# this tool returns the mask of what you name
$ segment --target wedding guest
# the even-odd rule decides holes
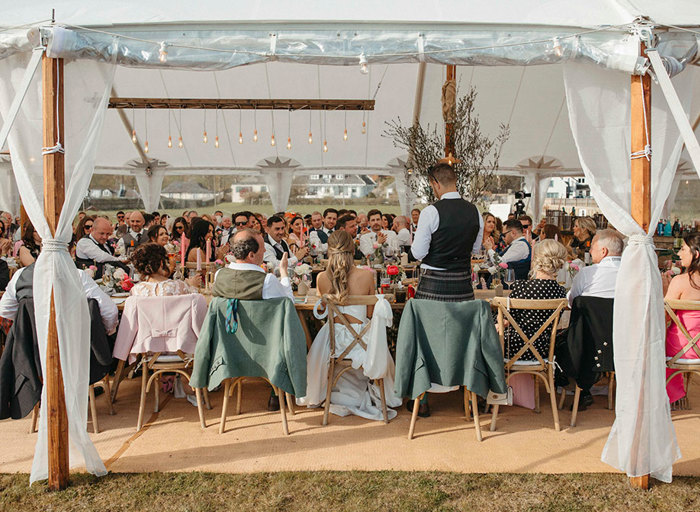
[[[221,222],[220,241],[221,245],[227,244],[235,232],[236,230],[233,224],[232,218],[228,216],[224,216]]]
[[[180,242],[182,237],[183,236],[188,239],[190,238],[190,234],[189,225],[185,217],[177,217],[173,224],[171,237],[172,241]]]
[[[126,234],[128,230],[128,226],[125,220],[125,213],[122,211],[118,211],[116,215],[117,221],[114,225],[113,230],[115,238],[120,238]]]
[[[370,232],[368,225],[369,224],[368,219],[366,214],[362,213],[361,213],[357,215],[357,220],[358,228],[360,235],[363,235]]]
[[[557,274],[564,264],[567,256],[567,250],[562,244],[553,240],[545,240],[535,245],[532,266],[532,279],[518,280],[511,287],[510,298],[525,299],[556,299],[566,297],[566,291],[556,280]],[[529,310],[515,309],[510,312],[514,319],[528,338],[532,337],[542,326],[551,314],[552,310]],[[508,326],[505,336],[504,354],[506,358],[513,357],[524,345],[524,341],[512,326]],[[533,345],[544,359],[548,356],[551,333],[551,325],[540,334]],[[528,349],[519,359],[524,360],[535,360],[535,355]],[[511,222],[520,221],[506,221],[506,227]]]
[[[169,224],[170,216],[167,214],[165,213],[160,216],[160,225],[161,225],[167,228],[168,222]]]
[[[232,217],[234,226],[236,230],[246,228],[251,228],[254,221],[254,216],[251,212],[247,211],[236,212]]]
[[[299,249],[303,246],[302,241],[303,220],[301,216],[296,216],[291,219],[290,224],[290,232],[287,238],[287,242],[292,250],[295,251]]]
[[[544,224],[539,231],[539,239],[542,240],[549,239],[553,239],[558,241],[562,240],[561,232],[558,226],[553,224]]]
[[[153,225],[160,225],[161,223],[161,214],[157,211],[155,211],[150,214],[153,216]]]
[[[77,267],[84,269],[94,265],[98,269],[93,276],[97,279],[102,276],[104,264],[107,263],[125,269],[126,268],[117,257],[114,256],[111,246],[107,243],[112,231],[112,227],[110,221],[102,217],[97,217],[93,222],[93,226],[90,235],[78,241],[75,252],[76,258],[75,262]]]
[[[167,232],[166,228],[160,225],[153,225],[147,232],[148,239],[149,243],[155,243],[163,247],[170,242],[170,238]]]
[[[5,237],[6,229],[4,223],[0,221],[0,257],[11,256],[12,248],[12,243],[9,239]]]
[[[616,281],[621,261],[621,257],[624,247],[624,242],[617,232],[610,229],[598,231],[593,238],[590,247],[591,258],[594,264],[581,268],[573,280],[571,288],[567,295],[570,307],[575,298],[581,295],[608,298],[614,298]]]
[[[319,220],[320,213],[315,211],[312,215],[312,223],[315,227],[309,234],[309,245],[312,249],[312,255],[315,256],[325,257],[327,250],[327,243],[328,237],[333,231],[337,222],[338,215],[336,210],[332,208],[324,209],[323,217]]]
[[[484,212],[482,215],[484,224],[483,231],[483,245],[486,246],[487,244],[487,239],[490,239],[490,247],[495,248],[498,244],[500,238],[500,234],[496,228],[496,217],[492,214],[488,212]]]
[[[132,211],[129,216],[129,229],[127,233],[118,240],[117,247],[117,252],[120,254],[125,254],[128,248],[134,248],[139,245],[148,241],[144,231],[145,220],[144,215],[139,211]]]
[[[416,230],[418,226],[418,223],[421,212],[421,210],[417,208],[415,208],[411,210],[411,232],[415,233]]]
[[[569,245],[575,257],[585,262],[585,253],[590,253],[592,240],[596,233],[596,225],[594,220],[589,217],[579,217],[574,221],[573,234],[574,235]]]
[[[265,245],[264,261],[268,266],[268,270],[274,270],[278,268],[282,262],[283,256],[287,257],[289,266],[293,267],[308,254],[308,246],[293,252],[285,240],[285,223],[282,218],[272,215],[267,221],[267,231],[263,238]]]
[[[700,233],[696,231],[683,237],[683,244],[678,254],[684,272],[672,278],[667,272],[663,277],[666,300],[700,301]],[[671,322],[667,329],[666,336],[666,357],[673,357],[684,347],[688,344],[688,339],[675,323]],[[677,310],[676,315],[685,327],[692,340],[700,333],[700,310]],[[669,399],[672,404],[685,396],[685,389],[682,376],[678,375],[669,381],[666,388]],[[691,348],[682,357],[686,359],[698,359],[697,353]],[[666,369],[666,378],[672,374],[672,370]]]
[[[164,296],[183,295],[198,292],[196,287],[201,281],[201,275],[197,274],[184,281],[169,279],[171,274],[168,262],[167,254],[163,246],[149,242],[138,247],[132,256],[132,262],[136,271],[141,277],[141,281],[135,284],[130,291],[131,296]]]
[[[38,257],[41,250],[41,238],[31,222],[27,221],[22,230],[22,235],[21,244],[17,252],[20,262],[20,267],[26,267],[35,262]]]
[[[89,215],[85,215],[80,219],[78,224],[75,230],[74,237],[75,243],[84,238],[89,237],[94,224],[95,217]]]
[[[514,270],[516,280],[522,280],[527,279],[530,270],[531,262],[531,246],[524,235],[522,225],[520,221],[515,219],[504,222],[504,239],[507,246],[505,252],[497,258],[496,252],[487,238],[483,246],[487,249],[489,258],[495,265],[498,259],[498,263],[505,263],[508,267]]]
[[[265,232],[264,228],[267,224],[267,218],[263,215],[259,213],[254,213],[251,222],[251,229],[258,231],[261,235]]]
[[[369,226],[371,231],[365,234],[360,237],[360,249],[365,257],[372,255],[380,247],[384,257],[390,257],[398,254],[400,252],[397,234],[392,231],[382,229],[382,215],[379,210],[373,209],[368,212]]]
[[[350,213],[339,218],[336,225],[336,231],[345,231],[352,237],[355,242],[355,250],[353,256],[354,260],[363,260],[363,255],[359,248],[359,240],[356,239],[357,235],[357,223],[356,218],[351,215]]]
[[[403,252],[409,252],[412,241],[411,233],[408,228],[409,222],[407,218],[403,216],[399,215],[394,218],[393,221],[392,230],[397,233],[398,244]]]
[[[198,211],[191,210],[193,211],[189,211],[186,217],[187,218],[189,223],[192,225],[194,220],[195,219],[199,217],[199,214],[196,212]]]
[[[533,224],[532,218],[528,215],[521,215],[518,219],[521,223],[523,228],[523,232],[526,237],[529,235],[532,237],[532,222]]]
[[[186,262],[197,262],[204,263],[208,262],[206,256],[206,250],[207,244],[210,244],[213,237],[214,231],[213,225],[210,222],[203,219],[197,219],[192,227],[191,236],[189,246],[186,250]],[[210,257],[209,261],[214,261],[215,257],[213,247],[210,251]]]
[[[390,230],[392,229],[394,216],[393,215],[388,213],[384,213],[383,215],[382,213],[382,229],[386,230]]]
[[[4,260],[0,259],[0,291],[5,291],[10,279],[9,268],[7,264]]]

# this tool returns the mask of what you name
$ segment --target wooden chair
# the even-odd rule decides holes
[[[137,431],[141,430],[143,423],[145,408],[146,396],[151,386],[155,382],[154,390],[155,398],[154,412],[159,412],[159,397],[160,375],[165,372],[172,373],[177,373],[181,375],[189,382],[192,356],[184,353],[178,349],[177,354],[166,354],[162,353],[146,354],[141,354],[142,367],[141,379],[142,377],[140,401],[137,424]],[[202,389],[196,389],[197,402],[200,421],[202,428],[206,428],[202,402]],[[203,390],[204,399],[207,409],[211,409],[208,393],[206,389]],[[153,374],[149,377],[149,371],[153,370]]]
[[[362,305],[373,306],[377,301],[376,296],[349,296],[342,305],[325,296],[321,299],[328,309],[327,322],[331,323],[329,330],[330,344],[330,361],[328,373],[326,399],[324,405],[323,425],[328,425],[332,389],[337,383],[341,375],[352,368],[352,360],[345,358],[358,343],[365,351],[368,347],[362,338],[369,331],[370,325],[369,321],[359,332],[356,328],[362,324],[351,324],[338,308],[342,306]],[[340,355],[333,356],[336,352],[334,323],[336,319],[352,334],[353,340]],[[384,385],[384,379],[374,379],[375,386],[379,386],[384,423],[389,424]],[[387,295],[386,299],[391,302],[394,296]],[[335,368],[340,369],[337,373]]]
[[[235,414],[240,416],[241,412],[242,390],[242,384],[247,377],[232,378],[224,379],[224,390],[222,411],[219,430],[219,434],[223,434],[225,430],[226,421],[229,399],[237,387],[237,392]],[[275,393],[279,398],[280,412],[283,431],[284,435],[289,435],[288,422],[287,423],[286,409],[290,409],[289,410],[293,416],[295,414],[293,405],[292,396],[281,389],[274,386],[266,378],[265,380],[271,385]],[[201,427],[205,428],[204,423]]]
[[[504,358],[505,366],[508,380],[512,375],[520,373],[533,375],[535,382],[535,411],[539,413],[539,386],[536,379],[541,378],[550,397],[555,429],[560,432],[560,427],[554,380],[554,353],[556,333],[560,315],[567,305],[566,299],[537,300],[521,299],[511,299],[503,297],[495,297],[491,302],[498,307],[498,331],[502,347],[505,347],[505,321],[506,319],[524,342],[524,346],[510,358]],[[532,337],[526,336],[519,324],[515,321],[510,312],[511,309],[530,310],[552,310],[551,314]],[[537,350],[534,343],[545,330],[551,326],[551,333],[548,353],[545,359]],[[494,404],[490,430],[495,431],[499,406]],[[534,354],[535,360],[520,360],[528,349]]]
[[[605,372],[608,378],[608,409],[611,410],[613,409],[615,378],[615,371],[610,372]],[[578,407],[581,389],[577,384],[575,389],[571,419],[570,424],[571,427],[575,427],[577,419]],[[562,388],[562,391],[558,408],[562,410],[566,396],[566,388]]]
[[[670,319],[678,328],[687,340],[686,345],[672,357],[666,357],[666,367],[673,371],[666,379],[667,385],[675,376],[687,374],[684,384],[686,394],[685,399],[685,408],[690,409],[690,402],[688,398],[688,389],[691,375],[694,373],[700,375],[700,332],[692,337],[686,327],[678,317],[676,311],[700,311],[700,301],[665,300],[665,309]],[[698,358],[684,358],[683,356],[692,350]]]
[[[133,374],[140,362],[140,357],[137,357],[134,362],[127,365],[125,361],[119,359],[112,383],[110,398],[111,404],[115,403],[117,394],[121,381],[125,379],[127,375]]]
[[[470,405],[475,426],[476,438],[480,443],[482,440],[482,436],[479,418],[479,413],[477,401],[477,395],[466,388],[466,386],[463,386],[464,400],[464,406],[465,416],[468,422],[470,418]],[[408,436],[409,440],[413,439],[414,431],[421,399],[424,397],[425,393],[423,393],[414,400],[412,413]]]

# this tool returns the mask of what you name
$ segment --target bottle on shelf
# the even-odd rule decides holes
[[[664,225],[664,236],[669,237],[673,236],[672,235],[672,225],[670,221],[670,220],[667,219]]]
[[[676,218],[672,228],[672,236],[677,237],[679,237],[681,233],[681,228],[678,217]]]

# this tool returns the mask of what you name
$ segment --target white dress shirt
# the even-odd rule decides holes
[[[387,247],[383,248],[383,252],[384,256],[392,256],[398,254],[400,250],[399,245],[398,238],[395,232],[387,230],[380,230],[386,237],[386,241]],[[374,245],[377,241],[377,233],[372,231],[361,236],[360,239],[360,250],[365,257],[375,253]]]
[[[412,239],[410,231],[406,228],[402,228],[397,234],[398,242],[400,246],[410,246],[412,242],[411,237]]]
[[[621,256],[608,256],[602,259],[600,263],[582,268],[575,276],[570,290],[567,295],[567,299],[570,307],[575,298],[579,296],[592,296],[604,298],[614,298],[615,289],[617,276],[621,261]]]
[[[81,259],[94,260],[100,263],[118,261],[120,259],[101,249],[98,244],[91,235],[89,237],[85,237],[78,241],[76,245],[76,257]]]
[[[143,228],[139,233],[134,232],[131,228],[127,231],[135,240],[139,238],[137,237],[140,235],[142,239],[147,236],[146,232]],[[125,254],[125,249],[124,242],[123,238],[120,238],[117,244],[117,248],[119,253],[121,254]]]
[[[274,271],[279,266],[280,260],[277,259],[276,253],[272,245],[266,241],[265,244],[265,255],[264,253],[263,261],[267,264],[270,271]],[[293,255],[290,250],[288,258],[288,267],[291,268],[296,266],[298,262],[297,257]],[[268,237],[269,241],[275,244],[280,250],[284,251],[284,246],[279,242],[275,243],[273,237]]]
[[[411,251],[415,260],[421,260],[428,255],[433,233],[438,230],[440,222],[439,213],[437,209],[434,205],[429,205],[421,211],[417,227],[413,237],[413,241]],[[472,253],[478,253],[481,248],[483,236],[483,217],[479,214],[479,230],[472,249]],[[460,199],[461,197],[458,192],[449,192],[442,195],[440,199]],[[421,263],[421,268],[435,270],[444,270],[444,269]]]
[[[320,239],[316,231],[311,231],[309,234],[309,245],[310,251],[312,256],[319,255],[324,256],[326,255],[328,246],[327,243],[321,243]],[[315,245],[315,249],[313,248]]]
[[[118,324],[118,309],[114,301],[104,292],[99,287],[83,270],[76,269],[79,275],[87,299],[96,299],[99,305],[100,312],[106,332],[109,334],[115,331]],[[16,296],[16,283],[24,268],[17,270],[8,284],[5,292],[0,300],[0,316],[7,319],[14,320],[18,309],[18,302]]]
[[[521,236],[511,242],[504,253],[500,258],[500,262],[507,263],[520,261],[526,259],[530,254],[531,248],[528,248],[525,237]],[[488,252],[490,260],[495,263],[494,261],[495,251],[491,248]],[[521,241],[526,243],[519,242]]]
[[[281,297],[287,297],[293,300],[293,292],[290,279],[286,277],[279,279],[271,273],[267,273],[263,284],[262,299],[269,299]],[[242,263],[232,262],[227,267],[234,270],[250,270],[264,272],[264,271],[260,266],[248,263]]]

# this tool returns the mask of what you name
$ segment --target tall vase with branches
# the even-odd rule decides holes
[[[457,190],[463,198],[473,202],[480,202],[492,183],[503,145],[509,139],[509,127],[501,122],[497,136],[490,137],[482,132],[478,115],[475,111],[476,89],[471,86],[467,93],[458,97],[451,116],[451,132],[450,139],[453,147],[452,162],[457,178]],[[428,171],[430,167],[445,157],[445,133],[441,124],[423,126],[419,124],[408,126],[402,125],[401,118],[387,122],[383,135],[391,139],[395,147],[406,150],[410,157],[405,165],[406,181],[414,193],[431,201],[435,200],[429,181]]]

